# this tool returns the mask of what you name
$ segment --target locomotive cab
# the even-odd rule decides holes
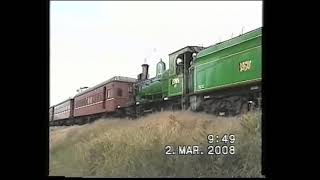
[[[188,46],[186,47],[181,49],[170,54],[169,55],[169,65],[170,63],[169,69],[170,75],[181,75],[185,73],[186,73],[192,65],[193,64],[197,53],[204,49],[203,47],[193,46]]]
[[[170,54],[169,55],[169,61],[170,65],[169,67],[170,71],[170,75],[178,75],[183,74],[185,70],[188,71],[190,67],[191,67],[195,60],[197,53],[204,49],[203,47],[193,46],[188,46],[186,47],[181,49],[177,51]]]
[[[200,52],[200,51],[205,48],[202,47],[196,46],[188,46],[186,47],[181,49],[170,54],[169,55],[169,73],[171,84],[169,87],[169,96],[174,96],[181,95],[182,97],[182,109],[184,109],[188,107],[187,96],[191,93],[193,93],[188,90],[190,90],[190,86],[192,86],[190,79],[192,77],[193,77],[191,68],[194,63],[193,61],[195,60],[196,53]]]

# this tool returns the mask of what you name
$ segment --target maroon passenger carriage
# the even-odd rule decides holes
[[[51,120],[50,124],[55,125],[62,125],[66,123],[64,122],[73,117],[73,99],[71,98],[68,99],[52,107],[50,111],[52,112],[51,117],[50,115]]]
[[[127,111],[134,111],[127,107],[134,105],[134,93],[133,84],[137,80],[133,78],[118,76],[116,76],[95,86],[75,95],[74,98],[68,100],[63,102],[58,106],[54,106],[53,110],[56,117],[50,125],[63,125],[80,124],[87,123],[99,118],[104,117],[116,116],[117,117],[125,116],[131,113]],[[66,113],[62,114],[56,115],[56,107],[63,105],[68,106],[68,102],[70,103],[69,107],[71,108],[70,111],[63,111]]]
[[[84,120],[89,121],[105,116],[113,115],[120,116],[124,114],[123,109],[135,103],[134,102],[133,84],[137,80],[133,78],[118,76],[112,78],[76,95],[74,98],[75,107],[74,108],[74,117],[76,123],[80,122]]]

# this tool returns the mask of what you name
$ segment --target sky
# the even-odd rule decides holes
[[[155,77],[156,64],[161,58],[169,69],[169,54],[186,46],[202,46],[206,47],[257,28],[262,27],[262,1],[154,1],[54,1],[50,1],[50,106],[57,104],[77,94],[76,90],[83,86],[92,87],[114,76],[123,76],[135,78],[143,71],[141,65],[146,61],[149,65],[149,77]]]

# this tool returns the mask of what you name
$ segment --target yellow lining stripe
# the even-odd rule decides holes
[[[76,109],[74,110],[79,109],[91,106],[98,104],[103,102],[104,101],[101,101],[91,104],[79,107],[75,108]],[[115,98],[111,98],[109,99],[105,100],[108,101],[113,99]]]
[[[227,56],[225,56],[216,60],[208,62],[201,64],[197,65],[199,66],[196,65],[195,67],[199,67],[206,64],[211,63],[213,63],[221,60],[235,55],[240,54],[245,52],[256,48],[261,47],[261,45],[257,46],[255,46],[255,47],[244,50],[233,54],[231,54]]]
[[[201,58],[201,57],[209,55],[220,51],[234,46],[238,45],[247,41],[250,41],[251,40],[259,37],[263,35],[261,33],[260,35],[250,38],[246,40],[240,42],[232,45],[230,46],[225,47],[216,51],[214,51],[210,53],[203,55],[199,57],[196,58]],[[230,38],[229,40],[231,40]]]
[[[242,81],[234,83],[223,85],[213,87],[209,88],[207,88],[199,90],[195,90],[195,92],[200,92],[206,90],[218,89],[219,88],[226,87],[242,83],[251,82],[253,82],[261,80],[263,78],[257,78],[255,79]]]

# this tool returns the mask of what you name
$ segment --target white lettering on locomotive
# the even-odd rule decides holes
[[[204,85],[202,84],[200,85],[198,85],[199,90],[200,89],[204,89]]]
[[[170,83],[174,86],[177,86],[175,85],[180,83],[179,78],[174,78],[176,79],[172,79],[172,83]]]
[[[242,72],[247,71],[251,69],[251,60],[247,60],[249,61],[240,62],[239,66],[240,70],[240,72]]]

